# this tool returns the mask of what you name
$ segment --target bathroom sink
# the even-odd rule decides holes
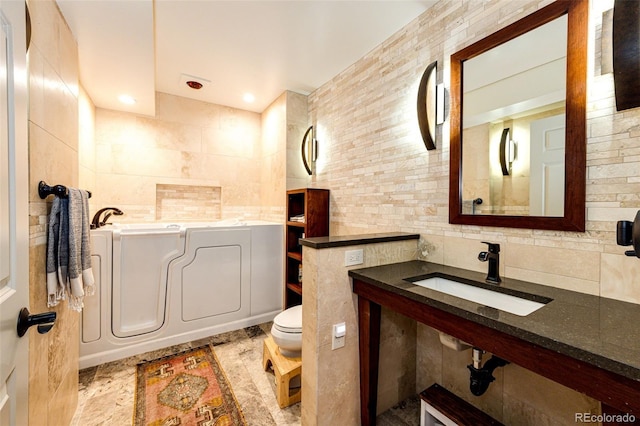
[[[545,304],[524,298],[466,284],[440,277],[433,277],[412,282],[417,285],[466,300],[507,312],[520,316],[526,316],[545,306]]]

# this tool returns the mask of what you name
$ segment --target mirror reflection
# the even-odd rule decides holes
[[[462,214],[563,217],[564,213],[565,165],[565,111],[567,52],[567,15],[562,16],[462,63],[462,147]]]

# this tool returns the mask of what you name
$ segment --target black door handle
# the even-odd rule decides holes
[[[25,307],[20,310],[17,325],[17,332],[19,337],[22,337],[31,326],[36,325],[39,334],[44,334],[51,330],[56,319],[56,312],[48,312],[39,314],[31,315],[28,309]]]

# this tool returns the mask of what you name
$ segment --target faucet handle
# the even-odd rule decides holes
[[[488,261],[489,257],[489,253],[485,251],[483,251],[478,254],[478,260],[484,262]]]
[[[488,251],[491,253],[499,253],[500,251],[500,244],[496,243],[486,242],[487,241],[483,241],[481,242],[488,245]]]

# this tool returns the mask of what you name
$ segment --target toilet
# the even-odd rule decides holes
[[[271,330],[271,334],[274,341],[278,346],[281,354],[286,357],[293,358],[301,357],[302,339],[302,305],[297,305],[283,311],[274,318]]]

